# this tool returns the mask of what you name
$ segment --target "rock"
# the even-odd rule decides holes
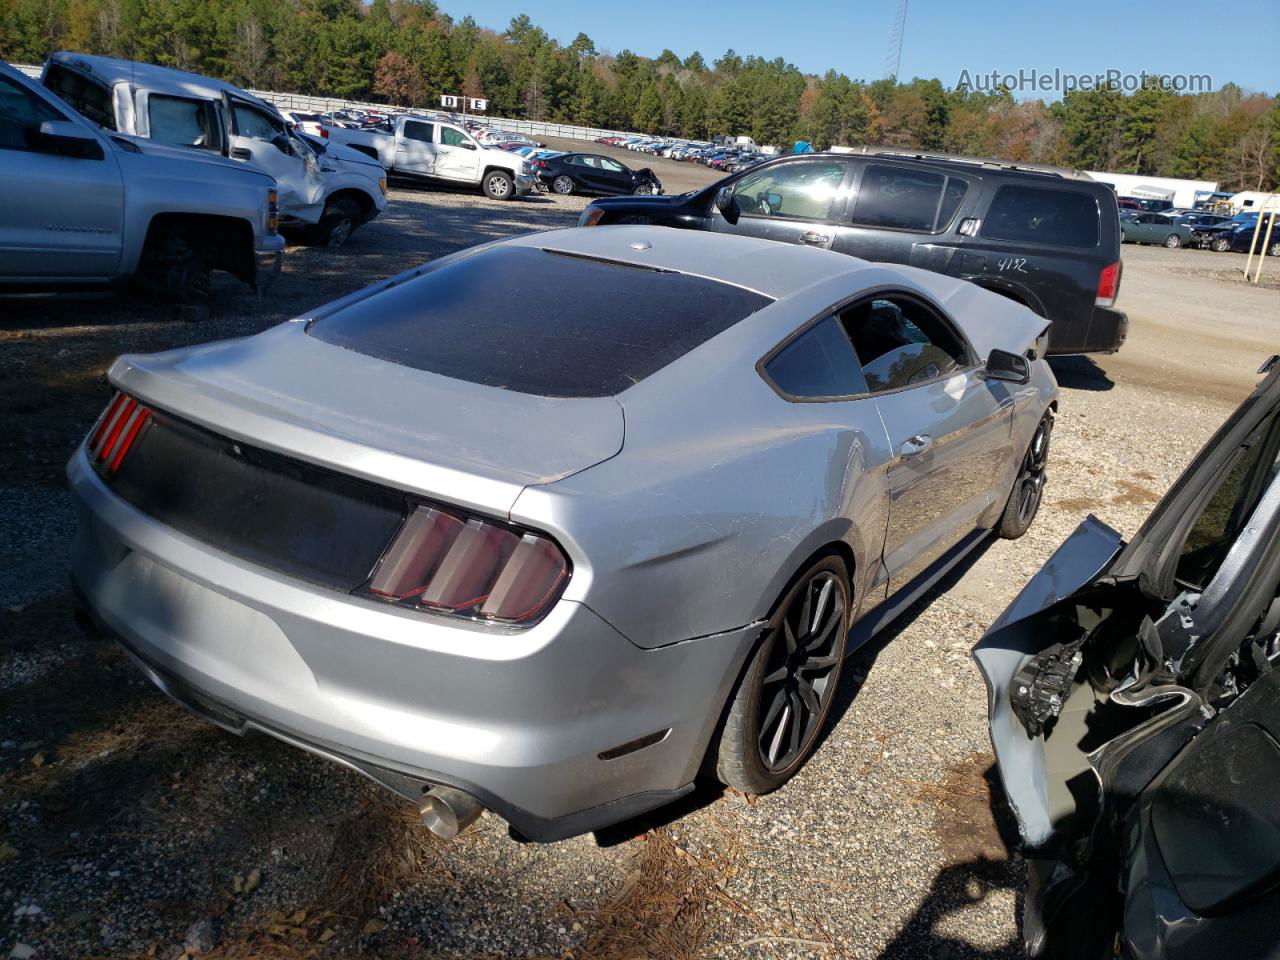
[[[336,935],[336,931],[332,928],[325,928],[318,938],[318,943],[326,943]]]
[[[376,918],[372,918],[366,922],[362,929],[362,934],[366,935],[370,935],[378,933],[385,929],[387,925],[385,921]]]
[[[191,924],[185,934],[183,944],[185,951],[196,954],[202,954],[210,952],[215,945],[214,930],[212,921],[206,917]]]
[[[37,955],[35,948],[22,942],[17,942],[11,950],[8,955],[9,960],[29,960]]]
[[[243,885],[243,892],[246,894],[252,894],[261,884],[261,870],[255,867],[248,875],[245,879]]]
[[[7,842],[0,841],[0,863],[15,861],[18,857],[18,853],[17,849]]]

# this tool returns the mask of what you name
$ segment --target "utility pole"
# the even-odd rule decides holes
[[[908,5],[908,0],[899,0],[890,40],[889,48],[885,63],[886,77],[896,80],[898,76],[904,39]]]

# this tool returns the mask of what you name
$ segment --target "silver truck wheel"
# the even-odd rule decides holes
[[[509,174],[501,171],[493,171],[485,175],[483,186],[484,193],[491,199],[498,200],[509,200],[513,195],[513,181]]]

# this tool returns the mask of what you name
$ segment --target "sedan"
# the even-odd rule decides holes
[[[1171,249],[1176,249],[1190,244],[1192,237],[1192,230],[1190,226],[1161,213],[1142,212],[1130,217],[1121,217],[1120,223],[1123,242],[1132,242],[1162,245]]]
[[[176,701],[232,732],[260,731],[360,771],[417,804],[429,828],[452,837],[488,807],[528,839],[555,840],[614,824],[688,794],[703,771],[751,795],[777,789],[804,765],[831,710],[845,658],[990,537],[1020,538],[1038,514],[1058,389],[1043,355],[1047,323],[1024,306],[958,279],[770,241],[638,226],[531,233],[447,256],[248,338],[117,359],[108,374],[116,393],[67,468],[78,517],[71,574],[90,619],[117,637],[144,672]]]
[[[566,153],[551,157],[543,157],[532,162],[535,174],[552,192],[563,195],[577,193],[612,196],[625,195],[650,195],[662,193],[662,184],[649,168],[634,170],[607,156],[582,153]]]
[[[1029,876],[1023,926],[1029,956],[1101,960],[1118,957],[1152,960],[1217,960],[1222,957],[1275,958],[1280,910],[1280,497],[1280,356],[1262,365],[1266,377],[1210,440],[1130,542],[1092,515],[1066,540],[979,643],[974,654],[988,684],[991,734],[1006,797],[1016,817]]]

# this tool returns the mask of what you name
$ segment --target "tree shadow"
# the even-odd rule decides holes
[[[1061,388],[1101,392],[1110,391],[1116,384],[1107,374],[1090,356],[1061,356],[1048,358],[1048,362]]]

